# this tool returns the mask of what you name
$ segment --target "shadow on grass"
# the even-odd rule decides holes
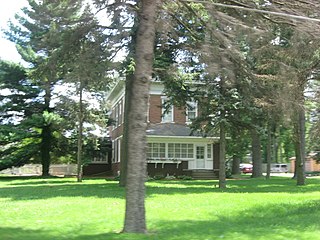
[[[16,201],[23,200],[46,199],[58,197],[89,197],[108,198],[108,197],[124,199],[124,189],[119,187],[118,188],[118,183],[114,182],[105,184],[83,183],[68,183],[59,184],[55,183],[46,185],[40,182],[40,185],[36,185],[36,183],[32,183],[35,185],[25,186],[27,185],[0,188],[0,198],[9,198]]]
[[[157,229],[149,229],[151,233],[146,235],[136,234],[122,234],[107,232],[107,233],[92,235],[78,235],[74,232],[73,237],[69,236],[59,236],[59,239],[78,240],[103,240],[107,239],[144,240],[154,239],[177,240],[186,239],[191,240],[214,239],[244,239],[248,240],[253,239],[319,239],[320,206],[316,200],[295,204],[289,204],[267,205],[245,210],[234,215],[227,216],[219,215],[212,213],[211,218],[206,220],[185,220],[181,221],[168,219],[164,221],[153,222]],[[4,239],[18,240],[22,239],[27,240],[40,240],[58,239],[52,233],[39,230],[27,230],[16,228],[0,228],[0,236]]]
[[[212,213],[212,220],[203,220],[173,221],[163,221],[156,223],[159,227],[159,239],[168,233],[172,233],[164,238],[169,240],[182,239],[217,239],[221,238],[228,239],[319,239],[320,211],[320,206],[316,200],[293,205],[289,204],[270,205],[243,211],[239,215],[225,216],[216,216]]]
[[[6,228],[0,227],[0,235],[1,239],[6,240],[58,240],[56,239],[63,240],[119,240],[135,240],[150,239],[154,238],[150,238],[151,234],[144,235],[142,234],[133,234],[107,233],[92,235],[79,235],[75,232],[73,235],[73,237],[69,235],[68,236],[62,235],[57,236],[53,235],[50,231],[46,231],[38,229],[34,230],[34,229],[10,228]]]
[[[50,232],[49,231],[37,230],[33,230],[18,228],[6,228],[0,227],[0,233],[1,239],[8,240],[21,240],[19,239],[27,240],[39,240],[54,239],[54,236],[50,236]]]
[[[91,180],[86,182],[78,183],[74,180],[64,179],[44,179],[40,178],[36,180],[32,179],[15,182],[7,181],[5,187],[1,188],[0,194],[0,198],[9,198],[17,201],[21,200],[44,199],[59,197],[79,197],[117,198],[124,199],[125,194],[124,189],[118,186],[118,182],[112,181],[106,181],[102,179]],[[155,195],[163,194],[167,195],[182,194],[198,194],[211,192],[214,193],[269,193],[304,193],[318,191],[320,190],[320,179],[308,179],[308,185],[297,187],[295,181],[287,178],[280,178],[267,181],[263,179],[229,180],[227,189],[219,189],[217,186],[217,181],[157,181],[147,183],[147,197],[151,197]]]
[[[226,193],[304,193],[311,192],[320,191],[320,179],[308,179],[307,182],[308,184],[304,186],[297,186],[296,181],[289,178],[280,178],[282,177],[269,180],[261,179],[254,179],[232,180],[227,181],[227,189],[222,189],[218,188],[218,181],[214,181],[210,180],[206,181],[161,181],[161,185],[154,184],[151,182],[148,186],[147,191],[149,195],[163,193],[169,194],[186,193],[194,193],[213,192],[217,193],[221,192]]]

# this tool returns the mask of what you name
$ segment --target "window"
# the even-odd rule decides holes
[[[189,101],[187,102],[186,113],[186,119],[187,117],[186,121],[188,122],[191,122],[193,120],[197,117],[197,104],[198,103]]]
[[[173,143],[169,143],[168,146],[168,158],[175,158],[179,159],[184,158],[193,158],[193,144],[187,144]]]
[[[93,158],[92,163],[108,163],[108,153],[103,153],[100,151],[96,151],[95,153],[94,151],[94,155]]]
[[[166,149],[165,143],[148,143],[148,147],[147,156],[148,159],[162,159],[166,157],[165,155]]]
[[[168,101],[167,98],[164,97],[161,99],[162,103],[162,122],[173,122],[173,107],[172,105],[168,106],[169,105],[165,103]]]
[[[207,144],[207,158],[210,159],[212,158],[212,144]]]
[[[114,109],[115,115],[115,127],[117,127],[119,122],[119,112],[118,105],[119,104],[115,105]]]
[[[112,162],[115,163],[117,159],[117,146],[116,141],[112,141],[112,145],[113,155]]]
[[[119,103],[119,118],[118,125],[121,125],[123,122],[123,116],[122,103],[122,99]]]
[[[120,162],[120,158],[121,144],[121,139],[117,138],[119,139],[117,139],[112,142],[113,154],[113,161],[111,162]]]

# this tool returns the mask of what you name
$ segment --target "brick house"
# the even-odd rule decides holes
[[[163,92],[164,87],[160,81],[152,81],[150,88],[148,117],[147,140],[148,144],[147,157],[147,170],[149,176],[162,175],[162,176],[173,175],[178,176],[187,175],[196,178],[215,178],[219,167],[219,139],[214,137],[203,137],[198,134],[192,134],[189,125],[191,122],[199,113],[198,107],[196,102],[188,102],[188,107],[183,108],[179,108],[175,106],[164,107],[167,99]],[[125,81],[120,80],[114,87],[107,98],[111,105],[111,117],[114,121],[114,125],[110,127],[110,135],[112,142],[112,170],[114,175],[118,174],[120,169],[121,145],[123,129],[124,111]]]

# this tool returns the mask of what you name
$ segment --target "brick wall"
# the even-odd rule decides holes
[[[175,123],[184,124],[186,123],[186,120],[185,109],[176,107],[174,107],[174,121]]]
[[[161,121],[161,116],[162,112],[161,105],[161,96],[159,95],[150,95],[149,102],[149,122],[152,123],[160,123]]]

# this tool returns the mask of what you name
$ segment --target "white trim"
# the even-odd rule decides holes
[[[172,163],[171,164],[173,163],[176,164],[176,168],[178,169],[179,168],[179,164],[183,163],[182,162],[181,160],[163,160],[165,161],[159,160],[147,160],[147,163],[153,163],[155,164],[155,168],[157,168],[159,163],[160,165],[161,163],[161,168],[164,168],[164,165],[170,163],[168,164]]]
[[[219,137],[209,137],[203,138],[205,137],[186,136],[170,136],[152,135],[147,135],[147,139],[150,140],[148,139],[152,140],[152,138],[157,139],[161,138],[166,139],[170,141],[174,140],[175,139],[179,139],[180,142],[182,140],[180,139],[185,139],[187,141],[193,140],[201,142],[218,143],[219,141]]]

